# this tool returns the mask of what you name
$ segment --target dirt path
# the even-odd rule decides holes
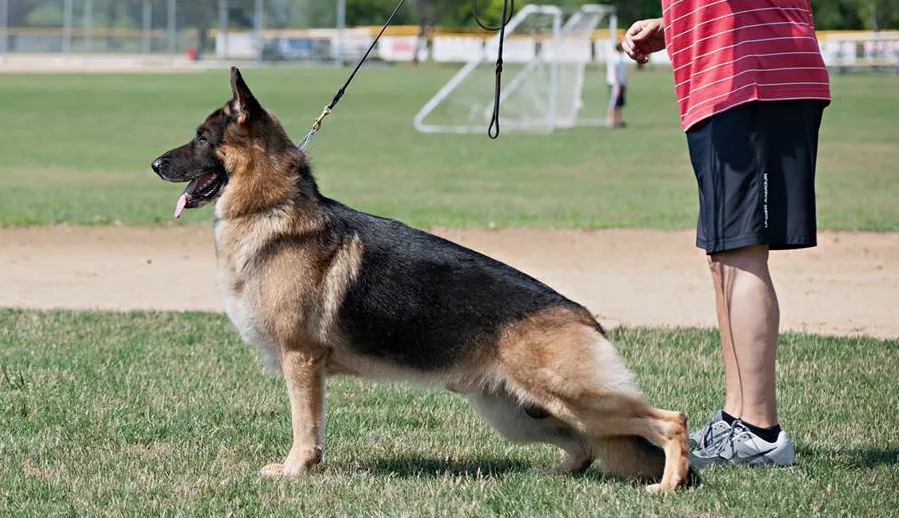
[[[215,267],[209,227],[138,228],[83,228],[63,226],[19,229],[0,229],[0,306],[39,308],[68,308],[206,310],[221,310],[215,286]],[[714,306],[704,254],[693,246],[693,231],[667,232],[637,230],[573,231],[514,229],[498,231],[482,230],[440,230],[436,233],[516,266],[590,308],[605,325],[714,326]],[[773,254],[772,268],[781,303],[783,328],[824,334],[863,335],[899,338],[899,234],[829,233],[821,234],[819,248]]]

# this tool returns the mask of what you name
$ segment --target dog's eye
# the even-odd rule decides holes
[[[197,135],[195,138],[195,142],[199,143],[203,143],[207,142],[207,140],[204,136],[200,135]]]

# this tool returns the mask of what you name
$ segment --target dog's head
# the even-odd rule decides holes
[[[232,99],[223,106],[211,113],[197,129],[194,138],[185,144],[167,152],[152,162],[151,168],[163,180],[171,182],[189,182],[179,198],[175,211],[175,217],[179,217],[184,208],[197,208],[217,199],[223,192],[233,175],[240,173],[240,167],[235,167],[235,162],[244,162],[248,149],[269,147],[276,144],[291,145],[279,123],[262,106],[252,93],[236,67],[231,67]]]

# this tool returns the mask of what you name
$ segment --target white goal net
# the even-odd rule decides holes
[[[606,125],[605,68],[596,63],[596,57],[603,59],[614,44],[617,21],[613,8],[605,5],[586,5],[568,14],[558,7],[532,4],[524,7],[508,22],[504,41],[502,87],[500,101],[500,123],[502,131],[551,132],[557,129],[588,125],[595,126]],[[498,35],[485,42],[466,64],[425,105],[414,118],[414,125],[418,131],[432,133],[448,132],[462,133],[485,132],[490,124],[494,106],[495,61],[497,56]],[[609,38],[594,46],[594,31],[602,25],[609,28]]]

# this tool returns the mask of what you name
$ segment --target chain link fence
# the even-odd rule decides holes
[[[66,56],[95,57],[111,56],[164,57],[186,61],[250,59],[255,60],[311,59],[322,60],[342,59],[344,52],[334,52],[334,40],[343,41],[342,19],[345,14],[345,1],[303,0],[0,0],[0,64],[14,57],[34,60],[38,55],[62,58]]]

